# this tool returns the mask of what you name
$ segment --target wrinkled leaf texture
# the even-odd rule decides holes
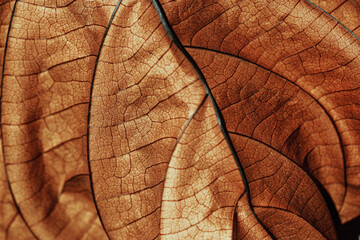
[[[338,239],[341,224],[349,223],[360,215],[360,58],[360,3],[355,0],[336,1],[276,0],[106,0],[0,0],[1,110],[0,229],[1,239]]]

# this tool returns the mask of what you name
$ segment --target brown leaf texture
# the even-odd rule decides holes
[[[3,73],[2,94],[2,130],[3,156],[7,173],[7,178],[13,197],[13,201],[27,226],[34,236],[43,239],[72,239],[89,238],[94,239],[107,238],[102,228],[91,195],[86,155],[87,109],[89,98],[91,75],[102,36],[114,5],[92,6],[88,1],[63,1],[56,6],[56,1],[17,1],[7,42],[7,49]]]
[[[0,227],[0,239],[12,238],[23,239],[32,239],[32,234],[28,229],[24,222],[19,215],[15,205],[13,204],[11,194],[9,190],[7,181],[5,173],[4,163],[5,162],[1,161],[0,165]],[[0,27],[0,58],[1,70],[3,67],[3,59],[6,39],[8,27],[13,6],[14,6],[14,1],[2,1],[0,7]],[[1,160],[3,159],[3,154],[0,148],[0,154]]]
[[[356,1],[258,0],[113,0],[109,1],[69,0],[55,1],[15,0],[0,0],[1,114],[0,215],[0,239],[337,239],[342,236],[341,225],[360,217],[360,83],[357,76],[360,72],[360,16],[360,3]]]
[[[302,98],[302,102],[309,101],[307,108],[309,113],[296,111],[299,116],[278,108],[294,107],[294,103],[284,99],[288,104],[272,105],[275,109],[269,111],[271,115],[261,111],[258,120],[250,118],[255,127],[242,127],[241,133],[262,140],[296,161],[301,165],[305,164],[311,174],[321,182],[331,196],[343,222],[347,221],[359,215],[359,142],[358,97],[359,83],[356,79],[359,63],[359,40],[340,24],[318,8],[305,1],[270,2],[266,4],[259,4],[263,1],[241,1],[207,2],[208,7],[198,1],[191,2],[192,9],[185,8],[191,3],[185,0],[164,4],[165,9],[177,9],[177,11],[168,10],[168,18],[182,43],[198,52],[202,49],[245,59],[281,77],[300,94],[308,96]],[[337,9],[347,17],[338,14],[345,23],[350,20],[346,11],[349,4],[345,2]],[[241,128],[242,121],[238,121],[235,130]],[[293,91],[288,97],[297,98]],[[357,28],[355,19],[351,29]],[[315,121],[310,121],[309,117],[315,117]],[[279,119],[280,113],[285,120]],[[358,6],[358,2],[349,3]],[[292,117],[284,116],[284,112]],[[296,119],[290,122],[291,117]],[[322,1],[326,7],[326,1]],[[211,77],[217,76],[212,73]],[[357,10],[350,6],[348,8]],[[229,124],[228,129],[232,131]]]

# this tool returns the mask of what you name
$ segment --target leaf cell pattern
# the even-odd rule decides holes
[[[360,83],[358,79],[360,72],[360,2],[353,0],[281,0],[277,1],[263,0],[93,0],[0,0],[1,133],[0,194],[0,239],[342,239],[342,228],[360,217]]]

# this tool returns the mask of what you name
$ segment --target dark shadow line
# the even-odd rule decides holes
[[[356,240],[360,239],[360,216],[357,217],[343,224],[340,229],[341,231],[340,230],[339,240]]]
[[[216,115],[219,126],[229,147],[237,165],[243,181],[248,202],[250,208],[253,215],[259,223],[264,229],[272,239],[276,239],[274,235],[270,232],[260,220],[256,214],[252,206],[250,194],[250,190],[248,182],[245,173],[235,149],[226,128],[225,122],[221,112],[214,98],[203,74],[196,62],[184,47],[172,28],[172,27],[168,20],[164,10],[158,0],[151,0],[156,9],[164,27],[167,33],[171,39],[190,62],[196,71],[206,90],[206,92],[210,99],[213,105]]]
[[[5,72],[6,58],[8,46],[10,35],[10,31],[11,27],[15,14],[16,7],[19,0],[15,0],[10,19],[4,49],[3,61],[2,72],[1,82],[0,99],[0,113],[1,115],[0,120],[1,124],[0,125],[1,139],[2,143],[1,144],[3,155],[3,157],[4,169],[7,183],[13,203],[17,211],[21,218],[24,222],[26,226],[29,230],[32,235],[37,239],[39,238],[36,235],[32,230],[22,213],[18,204],[15,198],[9,179],[9,177],[6,165],[5,156],[5,151],[3,138],[2,115],[2,100],[3,94],[4,78]]]
[[[100,221],[103,228],[109,240],[110,239],[111,239],[106,229],[103,221],[102,220],[99,209],[97,205],[95,196],[91,169],[90,158],[89,135],[90,137],[90,123],[91,107],[94,84],[94,82],[95,78],[98,64],[101,52],[103,46],[107,35],[118,9],[119,9],[122,0],[119,0],[111,16],[108,24],[105,31],[101,42],[99,48],[92,76],[90,92],[89,103],[87,121],[87,135],[86,133],[87,139],[87,158],[89,173],[91,192],[93,199],[94,204]]]
[[[334,223],[335,228],[338,235],[340,230],[341,224],[340,218],[334,203],[332,199],[327,191],[324,187],[319,181],[318,179],[308,173],[305,169],[292,159],[283,153],[281,151],[266,143],[253,137],[245,135],[240,133],[234,132],[229,131],[230,134],[238,135],[239,136],[255,141],[275,151],[282,156],[294,164],[306,174],[318,189],[326,204],[331,216]],[[307,156],[306,156],[304,161],[305,161]]]
[[[335,121],[328,112],[322,104],[313,96],[300,86],[294,82],[293,82],[289,79],[263,66],[244,58],[230,53],[223,52],[218,50],[210,49],[202,47],[194,46],[183,46],[186,48],[196,49],[200,50],[209,51],[221,54],[240,59],[249,63],[253,64],[278,76],[297,87],[301,90],[317,103],[321,108],[324,112],[333,126],[334,129],[338,137],[341,152],[343,160],[344,172],[344,183],[345,191],[341,206],[342,206],[346,195],[348,183],[347,182],[346,176],[347,172],[346,165],[346,155],[345,153],[343,141],[339,130],[336,125]]]
[[[322,8],[316,4],[309,0],[306,0],[306,1],[320,10],[326,14],[337,22],[344,28],[359,41],[360,41],[360,39],[348,28],[342,23],[329,13]],[[342,5],[343,3],[342,4],[338,6],[338,7]],[[335,10],[334,8],[333,12]]]

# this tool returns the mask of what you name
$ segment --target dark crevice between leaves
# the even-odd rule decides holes
[[[241,136],[255,141],[266,146],[274,151],[275,151],[297,166],[300,169],[310,178],[318,189],[324,199],[325,202],[328,208],[336,229],[337,235],[340,236],[341,222],[337,211],[335,205],[327,191],[319,181],[309,173],[307,165],[308,160],[307,158],[309,154],[311,151],[305,156],[304,162],[304,166],[302,167],[295,161],[277,149],[268,144],[250,136],[249,136],[235,132],[230,132],[228,133],[233,134]]]
[[[341,240],[359,240],[360,238],[360,216],[358,216],[358,217],[344,224],[340,227],[339,238]]]
[[[2,72],[1,80],[0,101],[0,115],[1,113],[0,122],[0,128],[2,145],[3,159],[5,175],[8,186],[13,203],[22,220],[23,220],[26,226],[34,237],[34,238],[38,239],[38,238],[32,230],[24,217],[16,200],[9,179],[9,177],[6,165],[5,155],[5,151],[3,138],[2,117],[2,104],[3,90],[4,82],[6,59],[7,50],[10,36],[10,32],[15,13],[18,0],[15,0],[10,19],[4,49]]]
[[[317,99],[302,88],[302,87],[291,81],[287,78],[275,72],[245,58],[239,56],[224,52],[212,49],[202,47],[194,46],[183,46],[186,48],[195,49],[214,52],[220,54],[226,55],[232,57],[237,58],[255,65],[276,75],[284,79],[295,86],[301,90],[305,93],[313,100],[319,105],[326,115],[331,123],[338,137],[341,152],[342,156],[344,169],[343,168],[344,174],[344,185],[345,189],[344,198],[345,198],[347,187],[346,172],[346,157],[342,138],[334,120],[325,108]],[[340,221],[338,213],[332,200],[328,193],[322,185],[316,179],[315,183],[318,187],[324,198],[327,203],[328,207],[333,218],[334,224],[338,232],[340,225]],[[314,180],[315,178],[308,174]],[[304,163],[305,161],[305,165],[307,161],[305,158]],[[296,135],[296,132],[292,133]]]
[[[360,42],[360,39],[348,28],[341,22],[329,13],[322,8],[316,4],[309,0],[305,0],[309,3],[318,9],[326,14],[330,17],[337,22],[352,35]],[[342,200],[341,206],[339,210],[339,213],[344,205],[345,198],[347,189],[347,184],[348,186],[346,179],[346,163],[344,158],[344,163],[345,187],[345,192],[344,196]],[[342,4],[337,7],[337,8],[341,6]],[[342,145],[342,141],[340,144]]]
[[[329,113],[321,103],[313,96],[300,86],[289,79],[259,64],[251,61],[245,58],[232,54],[224,52],[217,50],[207,48],[196,46],[183,46],[186,48],[195,49],[214,52],[232,57],[237,58],[252,64],[256,65],[256,66],[268,71],[284,79],[291,84],[292,84],[298,88],[306,94],[314,101],[319,105],[326,115],[331,123],[338,137],[340,150],[342,155],[344,169],[344,179],[345,191],[344,196],[345,198],[347,188],[346,169],[346,157],[342,138],[339,130],[336,125],[335,121],[331,116]]]
[[[329,211],[333,221],[338,238],[341,234],[341,223],[339,215],[334,203],[331,197],[322,184],[314,177],[310,175],[310,177],[315,184],[324,199]],[[308,161],[306,160],[308,159],[304,159],[304,162]]]
[[[318,189],[322,196],[326,204],[332,218],[336,232],[338,237],[340,236],[341,223],[339,215],[335,205],[331,197],[325,188],[316,177],[313,176],[310,171],[308,163],[309,161],[308,159],[310,155],[313,151],[314,149],[310,150],[306,155],[304,158],[302,167],[297,163],[281,152],[282,148],[280,151],[276,149],[269,145],[267,145],[277,151],[284,156],[294,163],[308,175]],[[285,142],[291,141],[296,138],[296,136],[299,134],[300,128],[299,126],[288,138]]]
[[[105,227],[104,222],[102,221],[99,209],[97,205],[95,196],[92,177],[90,159],[90,150],[89,143],[90,119],[91,107],[94,84],[94,82],[95,78],[98,64],[103,45],[104,45],[105,39],[107,35],[116,14],[119,8],[122,1],[123,0],[119,0],[111,16],[108,24],[105,31],[101,42],[99,48],[92,76],[90,92],[90,93],[87,122],[87,159],[88,163],[89,173],[91,192],[96,210],[99,217],[99,219],[104,230],[109,240],[110,238],[108,232]]]
[[[158,0],[152,0],[152,4],[153,3],[157,11],[163,25],[167,33],[172,40],[189,61],[192,65],[196,71],[205,88],[206,92],[210,99],[213,105],[217,118],[219,126],[222,132],[229,147],[234,158],[241,175],[243,181],[248,202],[250,208],[253,215],[259,223],[265,230],[272,239],[276,239],[274,235],[268,230],[258,217],[253,208],[250,195],[250,190],[248,182],[245,173],[233,144],[231,140],[225,124],[225,122],[221,112],[213,96],[204,76],[198,65],[192,57],[187,51],[182,44],[172,28],[172,27],[168,20],[164,10]]]

